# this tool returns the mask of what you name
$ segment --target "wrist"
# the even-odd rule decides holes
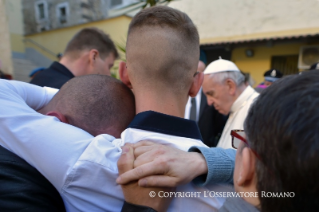
[[[207,174],[208,173],[208,169],[207,164],[205,158],[201,153],[195,152],[191,152],[188,154],[193,154],[189,157],[192,158],[192,162],[194,169],[193,167],[193,172],[194,174],[193,179],[201,175]]]

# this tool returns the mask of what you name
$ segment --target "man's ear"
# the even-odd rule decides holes
[[[249,186],[252,182],[253,184],[255,169],[255,158],[252,152],[249,148],[246,147],[242,149],[241,155],[241,159],[239,167],[239,174],[237,178],[238,179],[234,179],[237,183],[238,186],[244,187]]]
[[[89,52],[89,60],[90,66],[95,66],[97,60],[100,56],[99,51],[95,49],[91,49]]]
[[[69,124],[69,123],[67,119],[62,113],[55,111],[48,111],[50,112],[46,113],[46,115],[51,116],[53,116],[59,119],[61,122]]]
[[[204,78],[204,74],[201,72],[197,72],[195,76],[193,77],[193,81],[189,91],[189,96],[194,97],[196,96],[199,90],[202,85]]]
[[[132,87],[128,74],[126,64],[125,62],[121,61],[119,64],[119,73],[121,81],[127,86],[131,89],[132,89]]]
[[[226,82],[225,82],[229,89],[229,91],[228,91],[230,95],[235,95],[237,86],[235,82],[231,79],[227,79]]]

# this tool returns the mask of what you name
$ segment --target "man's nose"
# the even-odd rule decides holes
[[[208,98],[207,102],[209,106],[212,106],[214,102],[213,99],[209,98]]]

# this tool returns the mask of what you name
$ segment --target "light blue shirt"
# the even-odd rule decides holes
[[[235,165],[236,149],[226,149],[215,147],[217,148],[210,148],[204,147],[194,146],[189,149],[189,152],[198,152],[202,153],[205,158],[207,164],[208,170],[207,175],[202,175],[194,179],[193,183],[199,186],[205,186],[210,184],[219,183],[233,183],[233,174]]]

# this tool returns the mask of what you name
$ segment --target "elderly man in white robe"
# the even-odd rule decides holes
[[[244,81],[244,77],[241,73],[237,66],[233,62],[223,59],[219,59],[214,61],[209,64],[204,72],[203,92],[206,94],[208,105],[214,105],[214,106],[218,112],[225,115],[229,114],[228,120],[225,126],[221,137],[216,147],[226,148],[232,148],[231,143],[231,138],[230,134],[231,130],[236,129],[243,129],[243,125],[249,109],[251,105],[259,94],[249,85],[245,85]]]

